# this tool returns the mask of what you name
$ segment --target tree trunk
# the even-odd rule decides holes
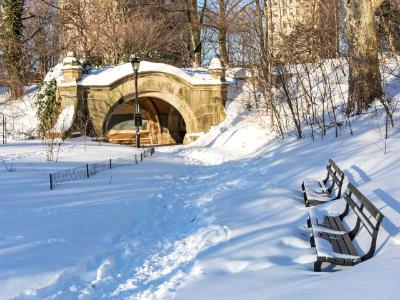
[[[190,38],[190,57],[191,63],[193,67],[200,67],[202,60],[202,51],[201,32],[201,28],[203,20],[203,16],[207,1],[205,1],[202,11],[200,16],[197,7],[197,0],[190,0],[188,6],[189,26],[190,26],[189,30]]]
[[[347,0],[344,5],[346,18],[345,33],[348,42],[349,50],[349,66],[350,70],[349,79],[349,95],[347,113],[359,113],[368,107],[376,98],[380,98],[383,94],[382,90],[378,56],[378,45],[376,31],[374,21],[374,13],[384,0]]]
[[[219,49],[221,62],[225,65],[229,65],[229,56],[227,50],[227,22],[226,5],[226,1],[224,0],[220,0],[218,1],[219,5],[219,26],[218,31]]]
[[[274,126],[273,101],[272,103],[273,97],[271,91],[271,82],[270,63],[269,59],[268,36],[268,11],[266,2],[263,3],[259,0],[255,0],[255,9],[257,24],[258,55],[259,55],[260,64],[258,68],[258,74],[261,78],[261,83],[265,90],[264,95],[264,99],[266,103],[266,110],[268,121],[269,127],[271,130]]]
[[[2,2],[0,9],[3,9],[4,14],[3,25],[1,29],[1,38],[3,42],[3,50],[4,52],[3,57],[7,72],[8,77],[10,81],[11,96],[13,99],[20,98],[24,92],[23,88],[24,84],[23,52],[23,21],[22,17],[24,12],[24,0],[8,0]]]

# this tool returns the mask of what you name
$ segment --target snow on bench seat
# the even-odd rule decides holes
[[[336,195],[329,195],[325,193],[321,193],[317,192],[306,187],[305,190],[305,192],[307,196],[307,202],[310,203],[318,202],[319,203],[329,202],[335,199],[336,197]]]
[[[348,249],[344,250],[349,254],[343,253],[338,253],[334,248],[333,244],[321,237],[315,237],[315,243],[318,253],[318,257],[322,257],[328,259],[330,258],[335,259],[347,260],[349,265],[355,264],[361,262],[361,258],[359,255],[355,255],[357,252],[353,246],[351,253]],[[334,233],[328,234],[324,235],[329,237],[331,239],[335,239],[339,240],[344,238],[345,234],[332,234]]]
[[[320,180],[306,178],[303,182],[302,187],[304,197],[304,201],[306,206],[311,206],[316,205],[334,200],[340,198],[341,194],[342,185],[344,180],[344,174],[343,172],[332,159],[329,159],[328,164],[326,167],[327,171],[326,179]]]
[[[342,198],[319,206],[310,207],[309,210],[309,226],[310,228],[312,224],[313,229],[316,226],[320,226],[325,223],[327,217],[337,217],[341,215],[345,212],[346,208],[346,203],[347,203],[345,199]]]
[[[305,189],[316,192],[316,193],[321,194],[328,194],[328,188],[323,180],[316,179],[312,178],[306,178],[305,180],[304,178],[304,183]]]

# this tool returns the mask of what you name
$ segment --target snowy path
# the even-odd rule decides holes
[[[214,179],[200,176],[199,166],[185,163],[182,157],[172,154],[160,154],[138,166],[120,168],[100,174],[89,180],[63,185],[52,191],[48,191],[45,171],[41,174],[22,168],[29,160],[42,153],[38,151],[29,156],[20,155],[24,160],[13,173],[3,173],[0,192],[8,197],[0,200],[0,298],[11,298],[23,292],[22,299],[43,299],[54,296],[58,299],[76,299],[80,297],[95,299],[104,295],[114,299],[122,299],[132,294],[147,300],[148,294],[162,294],[171,282],[183,284],[191,275],[184,272],[191,269],[193,261],[200,251],[229,238],[228,229],[216,225],[206,226],[202,210],[195,200],[214,185]],[[44,166],[53,168],[53,163],[42,163],[36,165],[39,170]],[[68,160],[70,153],[64,150],[62,158]],[[84,157],[82,147],[73,147]]]
[[[400,289],[396,282],[400,265],[400,192],[397,181],[399,159],[396,155],[380,156],[380,136],[370,132],[355,137],[327,138],[323,141],[300,140],[266,140],[262,150],[246,156],[218,147],[187,147],[160,150],[155,157],[136,167],[125,167],[99,174],[91,179],[61,186],[52,192],[48,191],[46,178],[17,166],[15,173],[1,173],[0,200],[0,299],[139,299],[143,300],[168,299],[320,299],[348,298],[347,290],[352,288],[355,280],[359,282],[351,298],[375,299],[378,293],[385,299],[397,299]],[[378,240],[378,254],[376,258],[352,268],[345,268],[339,272],[315,274],[312,270],[315,253],[309,246],[305,224],[307,213],[299,191],[301,180],[307,176],[321,177],[325,171],[323,167],[330,156],[345,170],[347,178],[353,182],[381,209],[385,217]],[[80,147],[62,152],[61,165],[33,161],[39,157],[31,156],[23,158],[20,167],[29,162],[40,168],[52,169],[79,163],[89,157],[96,159],[111,155],[132,155],[133,148],[92,145],[85,151]],[[400,139],[392,139],[389,144],[391,153],[399,153]],[[339,290],[336,295],[329,292],[331,284]],[[380,284],[376,285],[377,273],[382,274]],[[319,287],[323,287],[323,293],[314,294]]]
[[[177,176],[180,169],[178,164],[168,158],[169,163],[161,158],[157,164],[147,160],[138,166],[124,167],[100,174],[91,179],[61,186],[53,191],[48,191],[48,167],[54,168],[55,163],[33,163],[40,172],[32,172],[30,168],[26,169],[21,167],[26,161],[17,166],[17,171],[12,173],[1,171],[0,203],[0,299],[7,299],[27,290],[33,291],[48,285],[61,273],[89,273],[98,267],[98,257],[103,257],[114,243],[120,240],[122,235],[132,230],[136,213],[140,216],[140,212],[165,188],[164,184]],[[107,155],[108,147],[93,146],[99,158]],[[112,147],[113,154],[119,151],[122,156],[132,153],[132,149]],[[82,150],[77,153],[72,153],[76,158],[86,157]],[[71,153],[63,152],[67,161]],[[68,161],[57,165],[71,165]],[[161,172],[160,165],[164,165]],[[91,157],[96,157],[94,152]],[[77,164],[82,162],[71,162]]]

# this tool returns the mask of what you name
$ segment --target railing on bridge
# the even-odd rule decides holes
[[[150,157],[154,155],[155,151],[154,147],[148,148],[139,155],[135,154],[134,158],[130,159],[125,158],[115,159],[110,159],[107,161],[100,162],[88,164],[78,167],[70,169],[60,171],[49,175],[50,183],[50,190],[52,190],[57,186],[64,183],[83,179],[88,178],[106,170],[111,169],[115,167],[124,166],[131,164],[137,164],[144,159]]]

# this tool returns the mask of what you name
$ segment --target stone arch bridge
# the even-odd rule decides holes
[[[212,61],[209,70],[196,71],[180,69],[169,65],[146,62],[141,62],[138,77],[138,98],[145,125],[141,129],[142,143],[161,144],[188,143],[195,140],[199,136],[224,120],[226,115],[224,108],[227,97],[227,84],[224,79],[224,72],[218,58]],[[57,123],[63,122],[71,124],[64,131],[81,131],[84,124],[89,124],[94,136],[116,136],[115,141],[119,141],[118,136],[125,134],[131,135],[134,141],[134,132],[133,115],[135,111],[134,101],[135,97],[135,84],[133,71],[130,64],[126,64],[92,71],[88,74],[82,75],[82,70],[74,56],[70,53],[64,60],[62,70],[62,80],[58,83],[57,98],[59,117]],[[60,120],[61,117],[69,120]]]

